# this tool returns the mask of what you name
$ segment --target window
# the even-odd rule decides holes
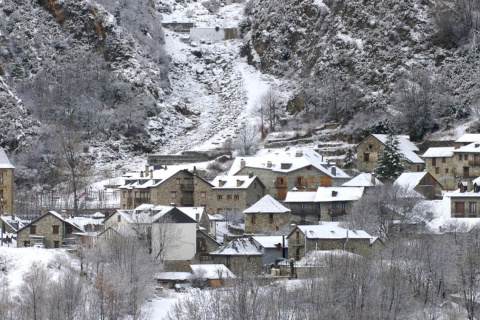
[[[338,203],[336,202],[332,202],[332,209],[337,209]]]
[[[270,224],[273,223],[273,219],[274,221],[273,217],[273,213],[269,213],[269,222]]]
[[[255,217],[256,219],[255,213],[252,213],[251,218],[251,223],[252,225],[255,224]]]
[[[365,162],[368,162],[369,160],[369,153],[364,153],[364,157],[363,157]]]
[[[232,195],[227,195],[227,201],[231,201],[232,199]]]
[[[52,228],[52,233],[55,234],[59,234],[59,226],[57,225],[53,225]]]
[[[342,202],[342,210],[345,211],[347,207],[347,202]]]
[[[176,198],[176,192],[174,191],[173,190],[170,194],[170,197],[173,198],[171,199]]]
[[[459,161],[462,161],[463,159],[463,155],[460,154],[459,157]]]
[[[277,177],[276,180],[276,186],[286,186],[286,181],[285,177]]]
[[[258,183],[254,182],[254,189],[257,189],[257,184]]]
[[[468,155],[464,155],[464,160],[467,161],[468,159]]]
[[[30,241],[25,241],[23,242],[24,246],[25,247],[30,247]]]
[[[442,157],[442,163],[446,163],[446,157]]]
[[[309,164],[306,168],[307,170],[311,170],[312,168],[311,164],[310,166]]]
[[[223,196],[221,195],[217,195],[217,200],[222,200],[223,198]]]
[[[37,227],[35,225],[31,225],[33,226],[30,226],[30,233],[31,235],[35,235],[37,232],[36,233]]]
[[[432,159],[432,166],[436,166],[436,159],[434,156]]]
[[[117,217],[117,221],[119,224],[122,220],[120,215],[118,215]]]
[[[73,233],[73,229],[72,225],[66,224],[65,227],[65,231],[66,229],[65,233],[67,234],[71,234]]]
[[[176,184],[179,185],[181,184],[181,178],[176,178]]]
[[[472,214],[476,214],[476,202],[470,202],[469,205],[469,213]]]
[[[60,248],[60,242],[58,241],[54,241],[54,248]]]
[[[195,218],[196,221],[199,221],[200,215],[199,213],[196,213]]]
[[[449,169],[447,167],[445,170],[445,173],[449,173]]]
[[[471,176],[469,174],[469,167],[463,167],[463,177],[467,177]]]
[[[455,202],[455,213],[460,214],[464,214],[465,210],[464,209],[464,202]]]
[[[206,198],[206,192],[201,192],[200,194],[201,198]]]
[[[234,195],[234,201],[239,201],[239,195]]]
[[[315,184],[315,176],[309,176],[309,184]]]
[[[4,184],[3,173],[0,173],[0,184],[3,185]]]
[[[439,174],[439,167],[435,167],[435,174]]]

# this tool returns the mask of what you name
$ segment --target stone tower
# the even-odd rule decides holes
[[[0,147],[0,215],[13,215],[13,181],[14,171],[15,167],[11,164],[4,150]]]

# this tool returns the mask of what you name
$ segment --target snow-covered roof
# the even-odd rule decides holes
[[[243,213],[288,213],[292,211],[281,204],[279,202],[269,195],[265,195],[265,196],[256,202],[255,204],[248,208],[243,211]]]
[[[307,239],[347,239],[345,238],[354,239],[369,239],[371,244],[379,237],[374,237],[370,235],[365,231],[361,230],[350,230],[343,228],[339,227],[337,223],[325,223],[321,225],[302,225],[297,227],[301,232],[305,234]]]
[[[83,231],[85,231],[85,227],[88,225],[102,225],[104,220],[100,219],[96,219],[89,217],[85,217],[77,216],[79,217],[74,217],[66,219],[64,220],[78,227]]]
[[[399,150],[403,155],[406,160],[412,163],[425,163],[415,152],[419,151],[418,147],[410,141],[408,136],[404,135],[397,135],[398,144]],[[373,134],[374,137],[384,144],[386,144],[387,138],[388,140],[388,135],[384,134]]]
[[[425,177],[426,174],[427,176],[427,172],[404,172],[395,180],[394,185],[397,185],[408,190],[412,190],[420,183],[421,179]]]
[[[305,202],[314,202],[317,192],[315,191],[297,192],[299,191],[290,191],[289,193],[288,191],[284,202],[286,203]]]
[[[210,213],[208,216],[210,221],[224,221],[225,219],[225,217],[223,215],[219,214],[214,214],[210,215]]]
[[[454,153],[453,153],[455,149],[454,147],[431,147],[421,156],[425,158],[438,157],[452,157]]]
[[[195,276],[213,280],[229,278],[235,278],[235,275],[223,264],[199,264],[197,265],[190,265],[191,268]]]
[[[210,255],[225,255],[250,256],[254,255],[255,256],[259,256],[263,254],[255,245],[252,240],[245,238],[240,238],[231,241],[225,246],[223,246],[217,250],[210,253]]]
[[[464,134],[458,138],[455,142],[460,143],[468,143],[480,141],[480,134],[476,134],[468,133],[466,134]]]
[[[105,215],[104,214],[100,212],[97,212],[93,214],[92,217],[97,219],[104,218],[105,218]]]
[[[359,200],[362,196],[364,191],[364,187],[319,187],[316,193],[315,202],[326,202],[349,201],[354,201]]]
[[[474,192],[473,190],[471,191],[460,192],[460,188],[456,190],[444,193],[444,197],[451,197],[449,198],[456,197],[477,198],[480,198],[480,192]]]
[[[342,184],[343,187],[369,187],[382,185],[382,181],[381,183],[376,177],[375,180],[375,184],[373,184],[371,180],[372,178],[372,174],[370,173],[360,173],[360,174],[348,181]]]
[[[10,216],[2,215],[1,217],[0,215],[0,220],[4,221],[8,226],[14,230],[17,230],[23,227],[26,223],[16,216]]]
[[[199,222],[202,217],[202,216],[205,212],[205,207],[177,207],[177,209],[178,209],[194,220],[198,221],[197,220],[197,213],[199,218]]]
[[[357,254],[342,250],[314,250],[307,252],[307,254],[298,261],[295,262],[295,267],[326,267],[333,256],[334,257],[345,257],[351,259],[362,258],[362,256]],[[291,263],[287,260],[280,262],[281,265],[288,265]]]
[[[314,167],[328,176],[335,178],[349,178],[348,174],[336,166],[329,166],[322,156],[312,149],[300,149],[290,148],[287,150],[277,150],[262,156],[252,157],[237,157],[232,165],[228,175],[232,176],[239,172],[242,168],[242,161],[246,167],[256,168],[270,170],[276,172],[281,172],[285,173],[294,171],[309,166]]]
[[[283,236],[253,236],[252,239],[257,243],[263,247],[266,248],[276,248],[276,245],[285,243],[285,247],[288,247],[288,239],[283,239]]]
[[[15,168],[10,162],[3,148],[0,148],[0,168],[3,169],[13,169]]]
[[[253,176],[251,177],[247,175],[243,175],[233,176],[221,175],[223,176],[218,176],[214,178],[214,179],[211,183],[214,187],[211,189],[247,189],[253,182],[257,177]]]
[[[480,142],[474,142],[469,144],[458,148],[453,151],[455,153],[480,153]]]
[[[189,173],[193,176],[194,174],[189,171],[185,169],[179,169],[178,166],[173,166],[171,167],[167,167],[167,169],[159,169],[155,170],[151,167],[148,172],[154,172],[150,174],[143,174],[144,171],[136,172],[129,172],[123,175],[125,181],[123,185],[118,188],[121,189],[144,189],[158,186],[170,178],[177,173],[183,170]]]
[[[192,274],[193,273],[187,272],[163,272],[159,273],[156,273],[155,276],[154,276],[156,280],[187,280],[191,278]]]

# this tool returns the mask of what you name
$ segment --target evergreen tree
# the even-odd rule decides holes
[[[394,135],[390,133],[384,146],[380,151],[378,157],[376,168],[374,170],[375,173],[380,180],[395,180],[405,169],[403,163],[400,161],[404,158],[399,148],[399,143],[397,139]]]
[[[356,166],[356,155],[354,150],[352,149],[354,148],[349,148],[347,151],[343,160],[343,164],[344,168],[355,168]]]

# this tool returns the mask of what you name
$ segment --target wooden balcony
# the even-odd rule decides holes
[[[134,198],[134,200],[135,206],[143,204],[148,203],[150,202],[149,198]]]
[[[480,166],[480,160],[469,160],[468,162],[469,166]]]
[[[194,197],[182,197],[181,200],[181,204],[184,206],[193,206],[194,204]]]
[[[194,184],[180,184],[180,187],[181,191],[194,191]]]
[[[127,197],[127,205],[131,205],[133,201],[133,198],[131,197]]]

